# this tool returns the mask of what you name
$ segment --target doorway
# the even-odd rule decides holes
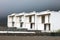
[[[50,24],[44,24],[44,30],[47,31],[45,30],[50,31]]]

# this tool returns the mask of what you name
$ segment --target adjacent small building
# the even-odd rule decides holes
[[[28,30],[41,30],[43,32],[48,32],[55,31],[59,29],[60,29],[60,11],[52,11],[46,10],[48,11],[36,12],[34,11],[29,13],[22,12],[24,13],[17,13],[19,14],[15,13],[14,13],[10,15],[8,15],[8,17],[7,20],[8,18],[7,25],[9,27],[17,27],[15,28],[20,29],[24,28]]]

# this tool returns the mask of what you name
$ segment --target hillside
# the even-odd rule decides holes
[[[7,26],[7,17],[3,17],[5,18],[0,18],[0,26],[4,26],[2,27]]]

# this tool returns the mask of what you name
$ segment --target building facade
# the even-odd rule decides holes
[[[26,28],[28,30],[40,30],[44,32],[45,31],[49,32],[50,31],[55,31],[59,29],[60,29],[60,21],[59,23],[60,19],[59,16],[60,18],[60,11],[57,12],[53,11],[49,11],[37,12],[33,11],[35,12],[25,13],[26,12],[15,14],[17,13],[14,13],[10,15],[8,15],[8,19],[7,24],[8,27],[16,27],[18,29]]]

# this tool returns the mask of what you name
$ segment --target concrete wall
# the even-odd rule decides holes
[[[7,25],[8,27],[12,27],[12,23],[10,22],[12,22],[12,18],[8,16],[8,20],[7,23],[8,21]]]
[[[42,21],[41,18],[41,16],[37,16],[37,30],[44,30],[44,26],[41,21]]]
[[[51,26],[50,30],[51,29],[50,31],[54,31],[60,29],[59,25],[60,27],[60,21],[59,23],[60,19],[59,16],[60,18],[60,12],[51,12],[53,11],[49,12],[45,11],[47,12],[37,13],[36,12],[34,16],[34,13],[31,13],[26,15],[24,14],[25,15],[21,14],[22,15],[24,15],[20,17],[22,18],[17,17],[16,14],[13,19],[14,20],[11,19],[13,18],[8,16],[8,24],[7,22],[8,26],[8,27],[12,27],[12,21],[13,21],[15,22],[14,27],[20,28],[20,21],[19,21],[21,18],[21,22],[23,22],[23,27],[21,28],[28,28],[26,29],[31,30],[30,26],[31,27],[30,23],[31,25],[32,22],[33,23],[32,27],[33,25],[32,30],[44,30],[44,25],[46,23],[50,23],[50,28]],[[40,16],[44,15],[45,15],[45,19],[45,23],[42,23],[42,19],[41,21],[42,17]],[[29,16],[32,16],[31,20],[32,18],[31,22],[32,20],[31,24],[29,21]],[[49,14],[50,13],[49,17],[48,15],[46,15],[44,14]],[[38,15],[37,16],[37,14],[38,14]],[[48,20],[48,18],[49,18],[49,19]]]
[[[51,29],[52,31],[56,31],[60,29],[60,17],[59,19],[60,15],[60,12],[52,12],[51,14],[50,21],[51,25]]]
[[[45,15],[45,23],[48,23],[48,15]]]
[[[35,20],[35,16],[32,16],[32,21],[34,24]]]

